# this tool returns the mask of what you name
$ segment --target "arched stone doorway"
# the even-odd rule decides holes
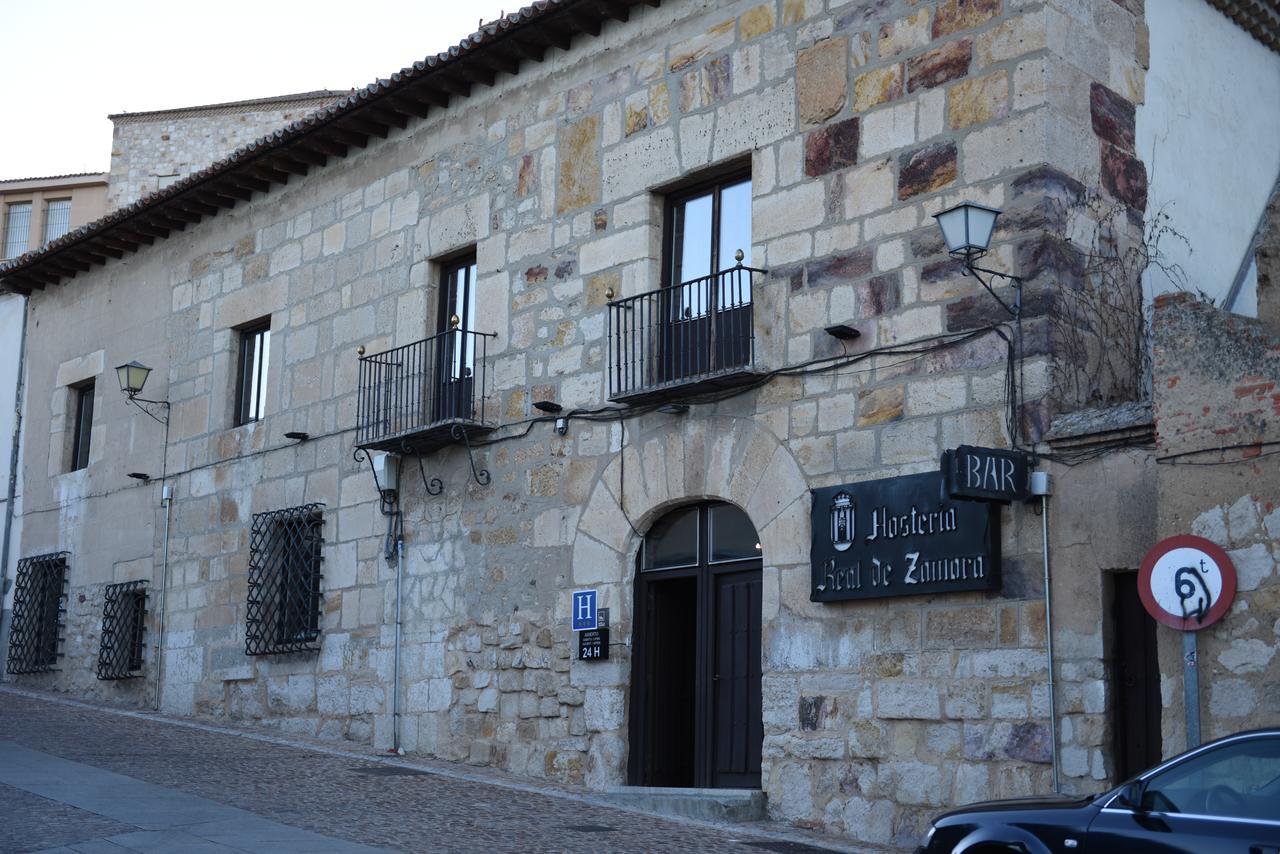
[[[755,528],[744,511],[724,501],[707,501],[675,508],[656,520],[646,535],[637,558],[634,611],[635,629],[629,775],[632,785],[714,788],[760,788],[763,733],[761,691],[762,568],[761,545]]]

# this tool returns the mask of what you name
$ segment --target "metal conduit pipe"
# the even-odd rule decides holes
[[[162,487],[162,505],[164,509],[164,527],[162,551],[161,595],[156,648],[156,687],[154,709],[158,711],[160,707],[163,678],[163,657],[167,604],[168,565],[172,495],[172,486],[165,483]]]
[[[396,544],[397,556],[396,579],[395,623],[393,667],[393,700],[392,704],[393,724],[393,750],[398,754],[403,754],[400,743],[400,709],[399,702],[401,643],[401,615],[402,583],[404,560],[404,540],[402,531],[398,533]]]
[[[1050,580],[1050,558],[1048,500],[1048,481],[1045,477],[1045,491],[1039,494],[1042,524],[1043,577],[1044,588],[1046,645],[1048,679],[1049,707],[1053,784],[1053,791],[1061,794],[1059,744],[1054,669],[1054,655],[1052,617],[1052,596]]]
[[[14,398],[14,429],[12,442],[3,534],[3,544],[0,548],[0,614],[2,610],[8,575],[11,534],[19,473],[24,383],[28,297],[22,297],[22,318]],[[2,626],[6,631],[0,631],[0,661],[7,649],[7,626]],[[0,680],[4,679],[4,668],[0,666]]]

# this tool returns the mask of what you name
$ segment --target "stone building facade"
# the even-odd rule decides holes
[[[310,92],[238,101],[133,113],[125,112],[110,115],[113,131],[107,202],[110,208],[124,207],[204,167],[234,150],[342,96],[342,92],[319,90]]]
[[[123,219],[0,270],[5,287],[29,294],[31,435],[25,450],[24,552],[67,552],[69,594],[59,670],[20,678],[33,687],[364,742],[598,788],[643,780],[635,735],[642,693],[663,671],[639,660],[649,546],[681,508],[722,501],[744,513],[756,538],[757,660],[743,664],[759,703],[759,780],[773,817],[871,843],[913,845],[941,806],[1050,789],[1054,744],[1045,650],[1042,523],[1032,503],[998,507],[1001,582],[996,590],[832,603],[812,602],[813,490],[938,471],[941,452],[963,445],[1035,448],[1058,478],[1050,504],[1060,774],[1065,791],[1096,791],[1116,776],[1109,572],[1136,568],[1158,529],[1151,416],[1074,428],[1060,417],[1084,403],[1059,394],[1052,296],[1082,276],[1063,238],[1087,233],[1062,212],[1093,190],[1142,220],[1146,173],[1133,145],[1133,104],[1142,98],[1146,27],[1141,3],[986,0],[563,3],[534,6],[475,35],[458,49],[374,86],[178,182]],[[644,401],[618,393],[623,305],[672,283],[672,214],[697,186],[723,194],[750,179],[750,242],[737,248],[752,273],[749,378],[741,386],[683,388],[670,374]],[[385,352],[470,331],[487,334],[450,379],[476,383],[480,425],[402,450],[395,501],[380,493],[359,437],[408,413],[377,410],[367,372]],[[324,533],[315,651],[249,657],[262,515],[296,507]],[[1020,338],[994,299],[949,256],[931,216],[966,198],[1005,210],[985,265],[1025,279]],[[107,584],[148,583],[144,679],[95,680]],[[611,613],[608,660],[580,660],[570,621],[574,592],[589,587]],[[168,402],[168,431],[117,395],[113,367],[134,359],[154,368],[143,395]],[[269,328],[261,417],[242,424],[244,341]],[[95,397],[86,466],[74,467],[76,396]],[[98,234],[134,244],[116,257],[67,266]],[[744,306],[720,296],[676,311],[686,318]]]

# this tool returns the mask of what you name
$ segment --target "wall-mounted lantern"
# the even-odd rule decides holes
[[[941,231],[949,253],[963,262],[964,273],[972,276],[1015,318],[1020,317],[1021,309],[1022,281],[1019,277],[997,271],[976,266],[973,262],[987,253],[997,218],[1001,215],[1001,210],[966,201],[934,215]],[[1011,280],[1014,288],[1014,300],[1011,306],[998,296],[979,273],[983,273]]]
[[[135,405],[159,423],[168,425],[169,402],[165,401],[144,399],[139,396],[152,369],[135,360],[116,367],[119,384],[122,392],[126,397],[126,401]],[[163,408],[163,415],[157,414],[156,410]]]

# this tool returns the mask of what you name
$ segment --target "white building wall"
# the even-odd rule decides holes
[[[1146,79],[1146,95],[1136,114],[1137,155],[1146,163],[1150,179],[1148,214],[1168,213],[1170,225],[1188,241],[1166,240],[1160,245],[1169,259],[1183,269],[1189,289],[1203,291],[1221,305],[1228,294],[1280,171],[1280,54],[1270,51],[1203,0],[1163,0],[1145,5],[1150,35],[1150,67]],[[1256,316],[1256,280],[1242,291],[1233,308],[1244,315]],[[1152,295],[1176,288],[1162,271],[1152,271],[1147,282]]]

